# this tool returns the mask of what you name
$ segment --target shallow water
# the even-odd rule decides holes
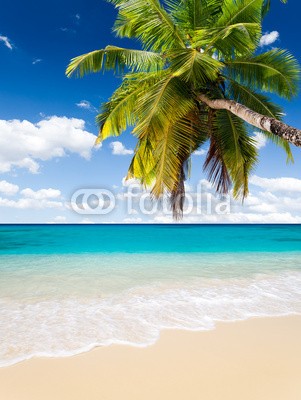
[[[75,354],[97,346],[118,343],[146,346],[156,341],[162,329],[171,328],[198,330],[213,329],[217,321],[229,321],[246,319],[251,317],[301,314],[301,226],[185,226],[181,225],[165,226],[0,226],[0,366],[8,365],[35,356],[61,356]]]

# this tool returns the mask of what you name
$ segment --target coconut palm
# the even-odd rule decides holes
[[[128,171],[128,177],[138,178],[143,185],[152,187],[152,194],[158,199],[163,193],[169,193],[175,218],[181,216],[184,198],[184,181],[189,171],[189,163],[192,153],[202,146],[208,148],[203,168],[219,194],[226,194],[233,186],[233,196],[242,198],[248,195],[248,178],[257,160],[257,149],[252,133],[254,125],[285,151],[289,160],[293,160],[289,142],[301,147],[301,132],[284,124],[281,120],[283,114],[280,106],[272,102],[266,94],[271,92],[289,100],[296,95],[300,70],[297,62],[289,52],[278,48],[263,52],[258,47],[261,36],[262,19],[269,9],[270,0],[143,0],[108,0],[119,10],[113,30],[118,37],[137,38],[140,42],[142,50],[132,50],[111,46],[76,57],[71,60],[66,72],[68,77],[75,73],[79,76],[103,70],[113,70],[123,76],[121,84],[102,108],[97,120],[100,127],[98,142],[112,136],[118,136],[129,127],[133,127],[132,133],[137,137],[136,149]]]

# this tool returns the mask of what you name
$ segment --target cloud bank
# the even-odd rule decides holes
[[[18,120],[0,120],[0,173],[8,172],[15,168],[24,168],[33,173],[38,173],[40,165],[39,162],[61,157],[65,156],[72,153],[77,154],[86,159],[90,158],[96,136],[85,130],[85,122],[81,119],[53,116],[47,119],[44,119],[35,124],[26,120],[22,121]]]

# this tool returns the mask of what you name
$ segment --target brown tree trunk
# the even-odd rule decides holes
[[[198,99],[212,109],[221,110],[227,110],[255,127],[260,129],[264,131],[267,131],[278,136],[295,145],[296,146],[301,147],[301,130],[292,127],[274,118],[268,117],[258,113],[232,100],[222,99],[218,99],[210,100],[207,96],[203,94],[199,94]]]

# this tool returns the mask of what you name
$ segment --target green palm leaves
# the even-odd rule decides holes
[[[134,71],[146,71],[150,72],[156,70],[162,69],[163,65],[162,57],[158,54],[147,51],[131,50],[121,48],[114,46],[107,46],[105,49],[93,51],[89,53],[73,58],[67,68],[66,73],[69,78],[74,73],[81,77],[88,73],[94,72],[98,72],[102,70],[113,70],[116,72],[122,72],[126,67]]]
[[[205,86],[209,82],[215,82],[218,78],[219,72],[223,66],[219,61],[196,49],[189,48],[187,49],[181,49],[177,51],[172,51],[168,53],[170,65],[169,68],[171,72],[185,82],[190,83],[194,87]]]
[[[273,93],[288,99],[296,94],[300,70],[297,62],[289,52],[279,49],[262,52],[256,51],[261,35],[262,18],[271,6],[269,0],[134,0],[109,0],[117,9],[118,13],[114,29],[117,36],[139,39],[142,50],[131,50],[110,46],[72,59],[66,71],[68,76],[75,74],[79,76],[109,69],[123,75],[122,82],[96,118],[100,128],[98,141],[119,135],[129,127],[137,138],[137,146],[127,176],[138,178],[145,186],[151,186],[153,195],[158,198],[165,192],[170,193],[175,217],[180,214],[183,200],[176,197],[183,195],[184,166],[195,150],[205,143],[208,151],[203,168],[219,193],[227,193],[232,185],[234,195],[244,197],[248,194],[248,177],[257,160],[257,151],[250,127],[241,119],[226,110],[212,110],[204,103],[199,100],[198,94],[203,94],[212,99],[227,99],[239,102],[258,113],[280,119],[283,111],[267,97],[267,93]],[[292,159],[289,144],[279,137],[268,134],[275,142],[287,151],[288,159]]]
[[[279,49],[274,49],[258,55],[252,55],[246,58],[237,58],[226,63],[227,67],[227,73],[238,82],[243,81],[250,87],[267,92],[275,93],[285,98],[289,99],[297,94],[299,75],[299,65],[292,55],[287,51]]]
[[[180,47],[185,48],[185,36],[183,36],[183,32],[179,30],[175,22],[171,16],[162,5],[159,0],[134,0],[108,0],[118,8],[118,15],[114,27],[114,32],[120,37],[138,38],[141,41],[143,48],[155,51],[163,51],[167,49]]]

